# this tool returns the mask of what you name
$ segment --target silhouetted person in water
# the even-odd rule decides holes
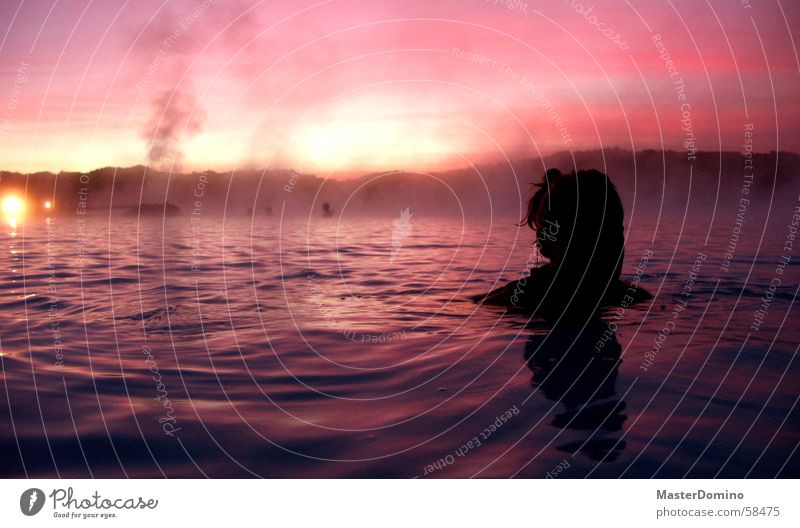
[[[333,216],[333,212],[329,203],[325,202],[322,206],[322,210],[323,216],[324,217],[328,218]]]
[[[519,279],[474,299],[485,304],[502,305],[537,314],[548,319],[567,318],[584,318],[592,315],[602,306],[629,305],[651,298],[649,293],[619,280],[624,254],[623,207],[616,189],[607,176],[595,169],[562,174],[558,169],[551,169],[545,174],[544,179],[529,201],[526,213],[520,224],[528,226],[536,232],[536,244],[539,252],[549,263],[532,268]]]

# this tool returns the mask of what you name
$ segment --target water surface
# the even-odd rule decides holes
[[[642,284],[656,296],[654,301],[605,314],[604,321],[554,331],[544,321],[473,304],[468,297],[520,277],[532,251],[530,231],[515,229],[512,219],[462,221],[415,217],[400,236],[392,218],[363,220],[200,219],[89,219],[84,225],[69,217],[32,221],[2,236],[0,310],[3,382],[0,473],[7,477],[547,477],[751,477],[798,476],[798,385],[796,305],[799,265],[789,262],[757,332],[750,328],[783,250],[786,228],[770,230],[762,241],[741,242],[729,271],[720,271],[731,226],[713,231],[681,222],[638,222],[629,232],[624,277],[631,280],[639,265]],[[694,276],[689,276],[700,252],[706,256]]]

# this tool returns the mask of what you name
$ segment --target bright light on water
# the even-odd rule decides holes
[[[24,200],[16,195],[10,194],[3,197],[0,207],[4,221],[10,225],[14,229],[21,220],[24,214],[25,206]]]

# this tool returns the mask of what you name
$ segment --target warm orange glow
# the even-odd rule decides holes
[[[25,203],[23,199],[18,196],[10,194],[3,197],[2,202],[0,202],[0,213],[2,213],[3,219],[7,223],[13,228],[15,228],[24,215]]]
[[[1,207],[4,215],[18,215],[22,213],[24,209],[24,201],[17,196],[13,195],[7,195],[3,198]]]
[[[294,130],[289,142],[289,155],[291,159],[303,160],[303,166],[312,170],[356,169],[371,170],[387,170],[419,165],[430,167],[444,163],[454,156],[453,152],[468,148],[461,137],[450,138],[448,143],[434,130],[419,126],[413,126],[408,122],[391,117],[379,118],[369,118],[365,114],[372,110],[362,109],[351,117],[304,124]]]

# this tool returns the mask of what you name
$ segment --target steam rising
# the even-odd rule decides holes
[[[192,137],[201,131],[206,118],[205,112],[200,108],[193,92],[188,87],[180,87],[164,91],[152,102],[153,114],[142,131],[142,137],[148,141],[147,164],[158,169],[176,171],[181,171],[181,164],[184,154],[182,146],[182,142]]]

